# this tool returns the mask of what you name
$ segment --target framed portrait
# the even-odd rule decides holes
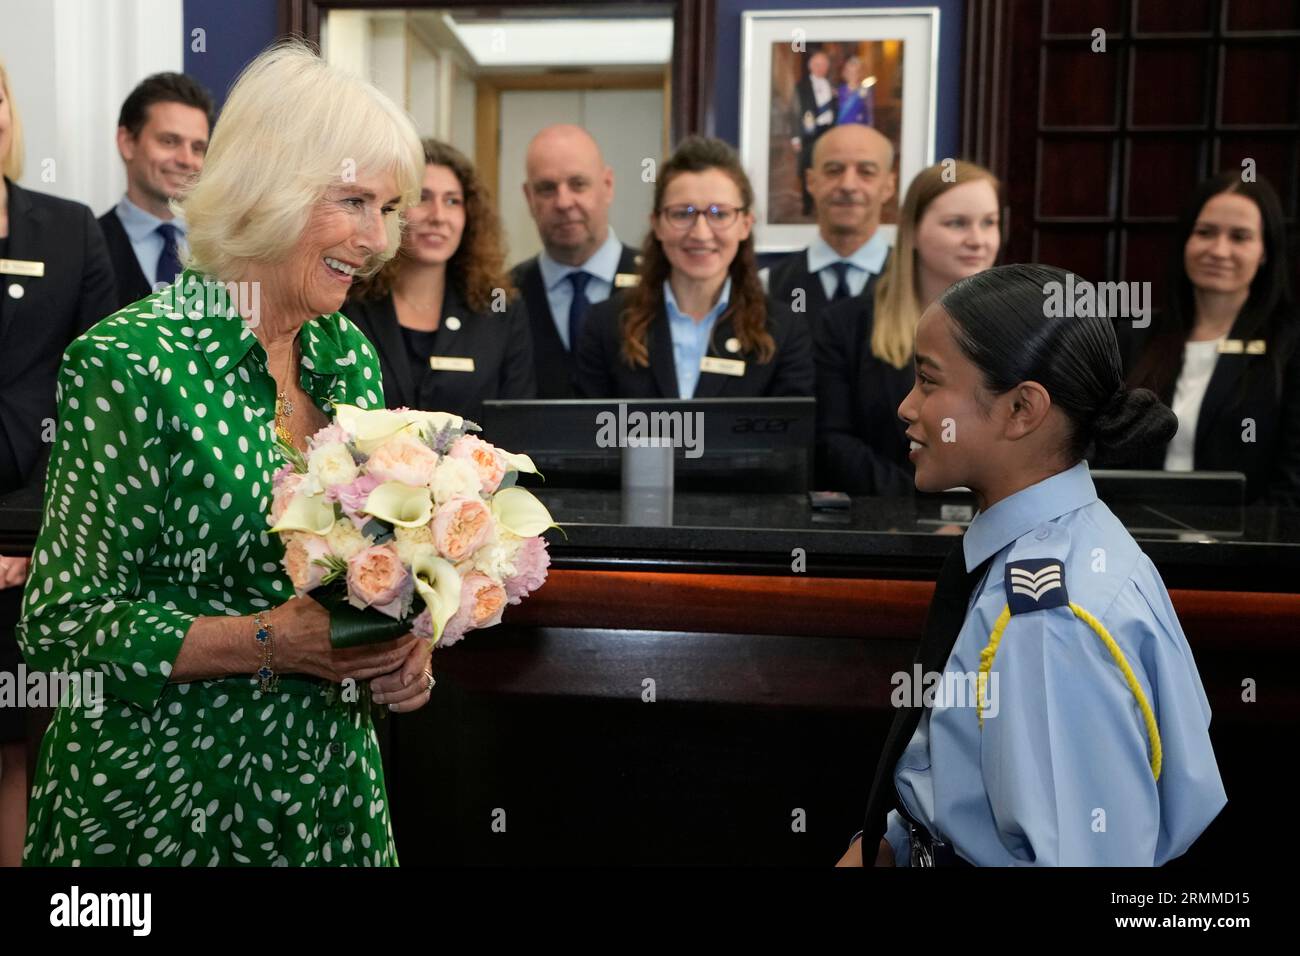
[[[940,10],[936,7],[910,8],[747,12],[743,14],[743,52],[740,92],[740,152],[755,191],[756,247],[758,252],[786,252],[806,247],[816,234],[815,217],[804,183],[817,138],[835,125],[856,122],[875,127],[895,144],[896,195],[882,211],[882,232],[892,243],[901,197],[912,177],[934,160]]]

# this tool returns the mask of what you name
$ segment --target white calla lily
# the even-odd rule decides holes
[[[385,481],[371,491],[361,511],[396,526],[414,528],[428,524],[433,514],[433,504],[430,488],[413,486],[397,481]]]
[[[492,497],[491,508],[494,517],[500,526],[520,537],[531,537],[542,533],[549,528],[556,526],[551,515],[542,502],[526,489],[515,486],[500,490]]]
[[[352,405],[340,404],[335,407],[336,422],[353,436],[357,449],[364,454],[369,454],[386,441],[403,431],[418,437],[422,435],[428,437],[445,427],[461,427],[463,418],[444,412],[432,412],[419,410],[361,409]]]
[[[435,553],[422,551],[412,563],[412,572],[416,589],[430,613],[434,645],[440,640],[445,626],[458,610],[461,596],[461,580],[453,565]]]
[[[335,512],[334,505],[319,494],[296,494],[291,500],[278,523],[271,528],[271,532],[298,531],[305,531],[324,536],[329,534],[335,524]]]
[[[537,469],[531,458],[527,455],[508,452],[497,447],[497,452],[506,463],[509,470],[532,474],[537,473]]]

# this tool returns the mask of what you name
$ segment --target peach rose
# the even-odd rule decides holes
[[[297,596],[301,596],[317,587],[328,568],[315,563],[316,559],[323,559],[331,556],[331,549],[328,541],[322,536],[306,532],[284,533],[285,551],[282,563]]]
[[[497,489],[507,470],[505,461],[498,453],[494,446],[472,435],[465,434],[456,440],[447,453],[450,458],[469,461],[476,468],[481,484],[481,492],[486,495],[490,495]]]
[[[490,510],[481,499],[459,496],[452,498],[438,508],[433,521],[433,533],[434,543],[440,554],[452,562],[459,562],[471,555],[488,539],[494,525]]]
[[[440,456],[422,441],[407,434],[400,434],[386,441],[371,454],[365,464],[366,475],[385,481],[390,480],[417,487],[428,487]]]
[[[505,588],[485,575],[475,572],[463,577],[460,607],[448,622],[437,647],[442,648],[455,643],[469,630],[490,627],[500,623],[507,598]]]
[[[273,484],[273,495],[270,522],[270,527],[278,524],[297,491],[307,476],[299,473],[288,473],[280,482]]]
[[[349,604],[360,609],[371,608],[399,620],[408,612],[414,592],[414,580],[395,550],[390,545],[377,545],[358,552],[348,561],[347,582]]]

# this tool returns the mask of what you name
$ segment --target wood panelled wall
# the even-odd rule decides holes
[[[966,157],[990,166],[1005,183],[1008,215],[1004,261],[1040,261],[1068,268],[1089,279],[1152,281],[1158,303],[1163,299],[1176,219],[1197,183],[1218,170],[1239,168],[1246,157],[1278,189],[1288,224],[1293,266],[1297,264],[1297,145],[1300,141],[1300,2],[1288,0],[973,0],[968,5],[963,76],[963,146]],[[1095,30],[1104,30],[1105,52],[1094,52]]]

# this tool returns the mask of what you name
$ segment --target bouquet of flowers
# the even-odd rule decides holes
[[[499,624],[505,604],[517,604],[545,581],[549,559],[542,533],[555,524],[545,506],[527,490],[514,485],[518,473],[537,471],[527,456],[508,453],[471,434],[478,426],[452,414],[404,409],[369,410],[339,404],[333,422],[310,437],[307,455],[282,442],[279,447],[287,463],[274,474],[271,531],[281,534],[285,549],[283,564],[297,595],[309,594],[330,610],[332,643],[338,647],[388,640],[412,630],[441,648],[457,642],[467,631]]]

